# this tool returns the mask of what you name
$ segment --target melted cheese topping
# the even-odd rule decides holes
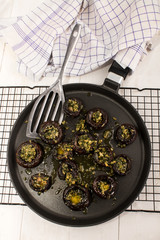
[[[77,190],[71,190],[68,194],[66,198],[68,200],[73,204],[71,205],[76,205],[80,203],[82,200],[82,194]]]

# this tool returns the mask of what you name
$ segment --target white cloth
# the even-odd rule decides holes
[[[59,71],[63,61],[65,54],[69,37],[74,26],[78,22],[82,24],[81,34],[74,52],[66,69],[65,75],[81,75],[93,70],[102,65],[110,59],[113,58],[121,64],[128,66],[134,71],[144,51],[146,42],[151,39],[160,28],[160,4],[158,0],[69,0],[45,0],[41,5],[9,27],[3,29],[3,33],[7,41],[12,47],[18,58],[18,70],[31,79],[35,81],[39,80],[44,76],[55,76]],[[50,62],[51,52],[52,54],[52,59]]]

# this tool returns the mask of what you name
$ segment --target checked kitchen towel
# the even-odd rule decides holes
[[[21,18],[15,23],[3,30],[3,33],[6,40],[12,47],[17,56],[18,66],[18,71],[35,81],[39,80],[44,76],[56,76],[58,73],[62,64],[70,35],[73,28],[77,22],[82,24],[81,34],[75,50],[68,64],[65,74],[70,76],[81,75],[93,70],[106,63],[109,59],[114,58],[123,66],[128,66],[134,71],[142,55],[145,51],[146,42],[152,38],[160,28],[160,4],[159,0],[58,0],[45,0],[42,4],[25,16]]]

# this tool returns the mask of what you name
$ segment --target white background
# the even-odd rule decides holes
[[[88,240],[95,240],[99,239],[104,240],[145,240],[160,240],[160,213],[130,212],[125,212],[110,221],[96,226],[84,228],[80,228],[64,227],[44,220],[26,206],[14,206],[0,205],[0,240],[30,240],[34,239],[42,240],[40,239],[55,240],[77,240],[81,239]],[[160,33],[153,38],[153,50],[148,53],[139,64],[135,72],[122,83],[122,86],[128,87],[149,88],[160,88]],[[0,86],[13,86],[17,85],[24,86],[33,86],[34,84],[28,79],[17,72],[16,67],[16,57],[9,46],[0,39]],[[13,17],[24,15],[39,4],[43,0],[0,0],[0,18]],[[87,74],[84,76],[72,78],[64,78],[63,83],[80,82],[86,82],[98,84],[102,84],[107,74],[109,65],[106,66],[94,72]],[[49,85],[52,83],[52,79],[47,78],[35,85]]]

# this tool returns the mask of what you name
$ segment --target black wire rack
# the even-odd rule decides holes
[[[121,96],[125,98],[135,107],[142,117],[148,129],[151,141],[152,153],[152,159],[150,172],[146,183],[141,193],[133,203],[126,211],[139,211],[160,212],[160,89],[146,89],[140,90],[133,88],[121,88],[119,92]],[[20,205],[25,205],[17,193],[11,182],[8,170],[7,161],[7,148],[10,132],[16,120],[21,112],[29,103],[32,100],[46,89],[46,87],[34,87],[33,89],[26,87],[1,87],[0,90],[0,204],[15,205],[22,204]]]

